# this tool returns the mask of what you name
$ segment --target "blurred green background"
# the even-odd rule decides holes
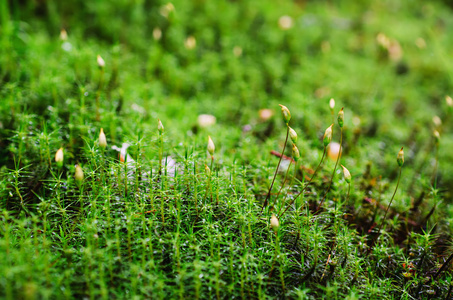
[[[451,7],[441,1],[175,1],[3,1],[1,5],[1,54],[0,59],[2,143],[1,165],[9,163],[7,130],[18,128],[9,109],[11,105],[48,119],[52,113],[49,106],[55,109],[62,124],[69,122],[71,113],[82,94],[86,92],[86,104],[92,103],[97,85],[96,55],[100,54],[106,62],[107,93],[101,96],[106,108],[105,118],[116,109],[121,116],[111,135],[117,143],[124,139],[124,133],[135,132],[137,126],[155,126],[155,119],[159,115],[176,140],[183,141],[187,133],[192,130],[199,114],[213,114],[217,119],[217,127],[213,130],[229,150],[234,149],[245,162],[255,157],[255,152],[241,149],[250,149],[281,132],[261,124],[258,113],[259,109],[270,108],[278,113],[277,104],[286,104],[293,114],[293,127],[300,132],[307,143],[306,150],[319,146],[319,139],[331,121],[328,100],[333,97],[337,103],[336,110],[344,106],[346,114],[345,149],[357,161],[372,161],[385,178],[393,171],[394,156],[401,145],[406,147],[407,165],[415,167],[422,164],[434,128],[433,117],[437,116],[444,122],[438,129],[442,137],[440,152],[440,181],[444,187],[453,186],[452,157],[451,113],[444,97],[452,91],[453,17]],[[429,155],[421,170],[432,169],[434,157]],[[244,137],[241,128],[249,124],[254,129]],[[60,29],[66,29],[68,41],[60,41]]]

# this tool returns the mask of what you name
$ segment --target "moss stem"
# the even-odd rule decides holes
[[[317,173],[320,167],[321,166],[326,154],[326,147],[324,147],[324,149],[322,157],[320,162],[312,175],[312,176],[309,181],[302,190],[289,204],[284,211],[280,214],[279,214],[278,218],[279,220],[282,216],[297,199],[306,189],[310,184]]]
[[[379,228],[377,234],[372,241],[367,256],[368,256],[370,252],[371,252],[374,245],[374,244],[379,236],[384,223],[386,218],[386,216],[393,200],[396,193],[397,192],[401,176],[402,170],[402,166],[400,166],[399,169],[399,174],[397,184],[395,190],[389,203],[385,212],[384,216],[382,220]]]
[[[341,157],[343,133],[343,128],[341,128],[340,139],[340,145],[339,152],[334,169],[332,173],[330,182],[326,192],[325,193],[323,198],[316,211],[319,211],[321,208],[330,190],[335,174],[336,169],[338,165],[339,161]]]
[[[289,135],[289,125],[287,125],[287,129],[285,141],[283,148],[278,164],[276,168],[272,182],[270,186],[265,200],[262,207],[261,212],[262,213],[264,209],[267,205],[270,198],[271,193],[279,167],[282,160],[283,156],[287,143]]]

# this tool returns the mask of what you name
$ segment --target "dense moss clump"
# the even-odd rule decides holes
[[[264,299],[268,298],[333,299],[451,299],[452,295],[452,226],[453,156],[452,149],[453,79],[453,12],[445,1],[344,1],[340,4],[322,1],[153,1],[54,1],[0,1],[0,299],[99,299],[221,298]]]

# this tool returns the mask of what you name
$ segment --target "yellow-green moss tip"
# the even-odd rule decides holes
[[[279,105],[281,108],[283,117],[286,124],[288,125],[291,118],[291,114],[288,108],[287,107],[280,104]]]
[[[338,123],[340,128],[342,128],[344,124],[344,111],[342,107],[338,114]]]
[[[323,141],[324,147],[327,147],[331,141],[332,140],[333,128],[333,124],[326,129],[324,134]]]
[[[398,153],[397,158],[397,162],[400,167],[403,165],[404,161],[404,155],[403,146],[400,151]]]

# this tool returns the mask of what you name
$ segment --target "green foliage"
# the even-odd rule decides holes
[[[377,299],[448,298],[452,289],[451,256],[453,165],[451,125],[453,110],[444,99],[452,90],[453,11],[444,2],[394,1],[348,1],[338,4],[315,1],[176,1],[35,1],[2,1],[0,10],[0,299],[71,298],[224,298]],[[297,132],[300,157],[296,166],[283,157],[267,205],[261,213],[273,177],[286,130],[278,104],[284,104],[291,112],[290,126]],[[322,164],[324,130],[334,122],[339,108],[344,107],[341,163],[353,176],[349,185],[329,150]],[[399,187],[391,204],[399,172],[396,156],[402,145],[406,154]],[[196,120],[201,113],[216,116],[216,124],[204,128]],[[280,216],[278,230],[271,230],[270,216],[287,208]],[[54,154],[61,146],[64,150],[64,166],[58,169]],[[106,150],[98,146],[99,129],[104,128],[108,144]],[[205,152],[209,135],[215,143],[214,160]],[[340,141],[340,127],[334,125],[332,142]],[[76,164],[83,169],[83,181],[75,180]],[[328,104],[331,97],[337,99],[333,115]],[[99,68],[96,56],[104,58],[105,67]],[[165,131],[158,132],[158,119],[162,120]],[[435,128],[440,134],[439,144],[432,134]],[[118,150],[128,143],[127,156]],[[292,147],[288,145],[283,155],[291,156]],[[67,38],[59,32],[65,27]],[[260,110],[270,109],[271,116]]]

